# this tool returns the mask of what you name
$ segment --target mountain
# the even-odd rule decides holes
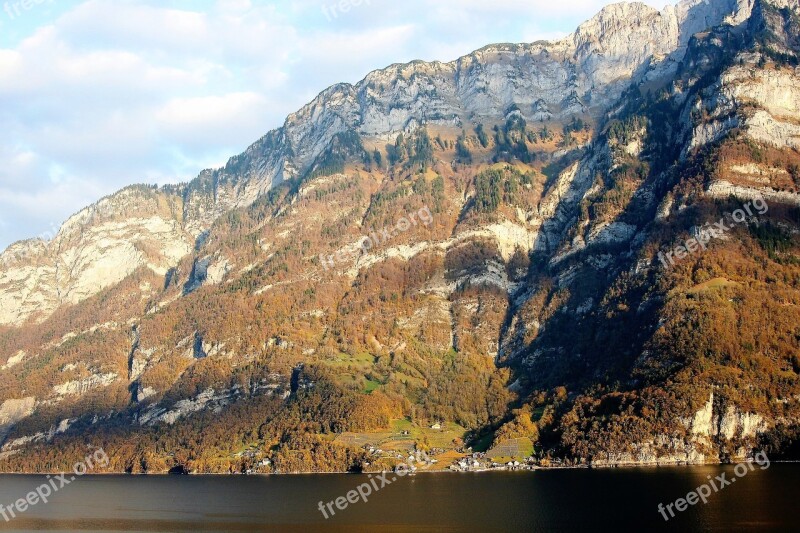
[[[132,186],[70,217],[53,240],[16,243],[0,259],[0,470],[43,470],[65,464],[85,442],[102,443],[117,471],[320,471],[380,469],[394,460],[363,449],[488,450],[497,457],[534,455],[542,465],[555,460],[578,464],[703,463],[743,457],[762,447],[775,454],[793,454],[798,431],[800,388],[800,5],[797,0],[688,0],[660,11],[638,3],[613,4],[561,41],[492,45],[449,63],[414,62],[373,72],[356,85],[334,85],[219,170],[206,170],[188,184],[168,187]]]
[[[353,133],[374,140],[394,140],[398,133],[411,131],[423,124],[461,129],[472,123],[501,120],[514,105],[527,117],[542,121],[568,122],[573,116],[600,115],[621,96],[633,76],[659,57],[662,69],[673,69],[691,34],[719,22],[734,8],[732,1],[713,6],[691,1],[659,12],[643,4],[617,4],[609,7],[561,42],[490,46],[448,64],[415,62],[374,72],[354,87],[345,83],[330,88],[288,119],[283,128],[271,132],[219,170],[204,172],[188,186],[152,190],[136,187],[122,191],[73,216],[50,243],[37,241],[14,244],[0,258],[5,267],[0,278],[0,324],[18,325],[30,319],[43,320],[63,304],[76,304],[123,279],[143,265],[160,275],[192,251],[193,245],[217,218],[231,210],[252,204],[278,183],[309,176],[313,166],[326,163],[324,157],[336,137]]]

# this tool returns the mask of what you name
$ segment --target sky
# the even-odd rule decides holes
[[[526,42],[563,37],[602,8],[605,0],[273,0],[0,0],[0,251],[16,240],[35,237],[50,239],[68,216],[131,183],[174,183],[192,180],[202,169],[219,167],[267,132],[282,125],[285,118],[334,82],[359,82],[369,71],[414,59],[450,61],[493,42]],[[646,1],[659,9],[669,0]]]

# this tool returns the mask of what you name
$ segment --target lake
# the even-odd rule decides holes
[[[351,532],[504,531],[799,531],[800,464],[774,464],[764,471],[758,467],[701,502],[666,522],[658,510],[658,504],[671,504],[715,476],[725,473],[728,479],[737,478],[732,467],[577,470],[552,470],[529,472],[493,472],[474,474],[422,474],[397,480],[382,488],[364,501],[348,505],[344,512],[331,505],[336,514],[325,520],[318,503],[334,501],[371,479],[355,475],[261,476],[86,476],[56,491],[48,503],[38,503],[8,523],[0,515],[0,531],[108,531],[175,532],[346,531]],[[42,476],[0,476],[0,504],[7,506],[49,480]]]

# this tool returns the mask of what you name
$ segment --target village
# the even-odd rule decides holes
[[[391,471],[398,472],[403,471],[411,475],[424,472],[476,472],[499,471],[532,471],[548,466],[561,467],[559,459],[548,461],[546,466],[536,456],[533,444],[529,439],[512,439],[496,444],[491,441],[491,436],[476,440],[469,445],[464,443],[465,429],[457,424],[436,422],[423,425],[406,420],[395,420],[387,431],[366,433],[344,433],[327,437],[336,443],[363,451],[366,456],[361,468],[364,473],[374,473]],[[235,454],[251,465],[243,472],[247,474],[268,474],[273,472],[274,466],[268,454],[257,445]]]
[[[414,474],[421,472],[481,472],[498,470],[511,471],[528,471],[541,468],[535,456],[533,443],[528,439],[510,439],[494,446],[490,438],[479,439],[467,446],[464,441],[465,430],[456,424],[435,422],[429,425],[418,425],[407,420],[395,421],[390,432],[339,435],[335,441],[356,445],[367,453],[369,458],[364,465],[364,472],[377,472],[391,470],[405,469]]]

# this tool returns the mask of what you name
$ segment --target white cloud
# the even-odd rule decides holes
[[[156,121],[161,132],[170,139],[178,139],[182,145],[202,147],[211,147],[222,139],[237,135],[237,131],[244,129],[250,131],[264,127],[261,119],[268,115],[267,102],[263,95],[251,92],[243,92],[223,95],[172,99],[156,112]]]

